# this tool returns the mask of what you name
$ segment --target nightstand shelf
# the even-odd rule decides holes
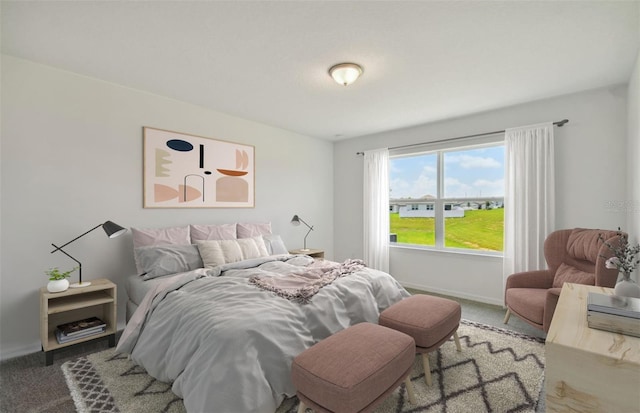
[[[324,259],[324,250],[318,249],[296,249],[288,251],[291,254],[302,254],[307,255],[316,259]]]
[[[48,314],[54,314],[101,304],[110,303],[114,301],[113,297],[104,291],[96,291],[94,292],[89,292],[82,295],[82,299],[80,302],[77,296],[72,296],[62,297],[58,299],[49,299]]]
[[[89,341],[104,338],[108,338],[110,347],[115,346],[115,337],[117,322],[116,314],[117,304],[117,286],[107,279],[92,280],[91,286],[79,288],[71,288],[63,292],[55,293],[48,292],[46,288],[41,288],[40,293],[41,317],[40,336],[47,366],[52,364],[54,351],[58,349]],[[106,328],[105,332],[81,338],[61,344],[57,341],[55,334],[56,327],[61,324],[81,320],[90,317],[98,317],[106,323]]]

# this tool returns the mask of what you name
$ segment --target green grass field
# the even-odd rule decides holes
[[[465,218],[445,218],[445,247],[495,251],[503,251],[504,208],[487,210],[471,210],[465,211]],[[390,213],[390,232],[397,234],[397,243],[435,245],[434,218],[400,218],[398,213]]]

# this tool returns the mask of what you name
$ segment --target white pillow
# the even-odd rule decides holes
[[[264,257],[269,255],[262,237],[247,238],[234,240],[215,240],[197,241],[198,248],[205,267],[210,268],[226,264],[254,258]]]
[[[205,240],[222,240],[237,239],[237,234],[236,223],[232,224],[210,225],[190,225],[190,234],[192,243],[196,243],[196,241]]]
[[[271,234],[272,232],[270,221],[269,223],[237,223],[237,238],[248,238]]]
[[[274,255],[287,254],[289,253],[284,243],[279,235],[268,234],[270,235],[263,235],[263,238],[268,251],[269,255]]]

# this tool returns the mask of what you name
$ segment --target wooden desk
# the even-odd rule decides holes
[[[575,284],[564,284],[546,340],[546,412],[604,412],[629,413],[640,412],[640,338],[589,328],[587,324],[587,296],[590,291],[608,294],[612,294],[613,289]]]

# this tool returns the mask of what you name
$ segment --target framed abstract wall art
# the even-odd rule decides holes
[[[254,146],[241,144],[147,127],[143,127],[144,208],[204,208],[227,207],[238,208],[255,206],[255,173]]]

